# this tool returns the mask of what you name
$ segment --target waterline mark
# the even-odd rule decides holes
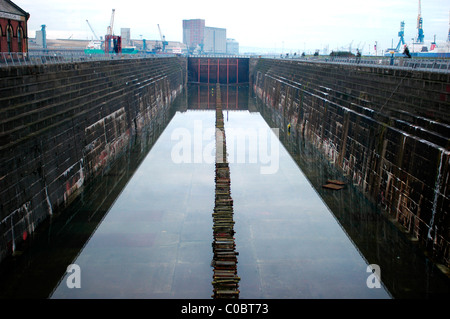
[[[275,174],[279,168],[279,128],[260,128],[226,128],[225,134],[228,163],[247,163],[260,165],[260,174]],[[183,127],[176,128],[172,131],[171,140],[177,142],[172,146],[171,155],[172,161],[177,164],[184,163],[204,163],[211,164],[216,162],[216,154],[218,159],[223,158],[215,152],[217,148],[219,154],[223,149],[223,135],[221,130],[213,127],[204,128],[201,120],[195,120],[193,130]]]

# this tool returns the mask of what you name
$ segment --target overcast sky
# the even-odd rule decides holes
[[[131,28],[131,39],[159,39],[158,23],[167,41],[182,41],[182,19],[205,19],[206,26],[227,28],[227,38],[234,38],[239,42],[241,49],[249,51],[255,48],[264,48],[287,52],[313,51],[328,46],[329,51],[346,48],[352,43],[352,49],[364,47],[364,54],[373,53],[375,41],[378,41],[378,49],[385,49],[398,43],[398,33],[401,21],[405,21],[405,40],[410,43],[412,38],[417,36],[418,0],[374,0],[370,1],[352,0],[269,0],[226,0],[219,1],[203,0],[160,0],[154,1],[121,0],[12,0],[31,15],[28,25],[30,37],[34,37],[36,30],[40,30],[42,24],[46,24],[47,38],[52,39],[61,38],[92,39],[93,35],[86,21],[88,19],[98,37],[104,36],[110,22],[112,9],[115,8],[114,28],[115,34],[120,34],[120,28]],[[450,0],[422,0],[423,27],[426,41],[432,41],[435,35],[438,42],[446,40],[449,32],[449,20]]]

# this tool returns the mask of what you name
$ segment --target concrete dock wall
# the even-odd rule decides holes
[[[369,198],[383,208],[391,220],[413,239],[421,244],[430,257],[446,266],[450,266],[449,170],[450,158],[450,74],[391,68],[286,60],[252,59],[250,63],[250,81],[256,95],[267,106],[271,108],[286,125],[282,131],[290,124],[294,134],[300,134],[314,145],[339,170],[346,176],[348,182],[356,186]]]
[[[110,167],[121,155],[133,136],[152,124],[152,119],[156,118],[182,91],[186,82],[187,63],[185,58],[164,58],[134,59],[14,67],[0,68],[0,260],[15,252],[17,245],[26,239],[42,221],[66,207],[78,194],[81,187]]]

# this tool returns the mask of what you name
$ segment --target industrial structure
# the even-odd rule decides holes
[[[104,46],[105,54],[108,54],[113,53],[118,54],[122,53],[122,46],[121,37],[119,36],[114,35],[113,26],[114,28],[114,21],[115,9],[112,9],[110,24],[107,28],[107,34],[105,35],[105,39]]]
[[[28,31],[27,24],[30,14],[26,12],[11,1],[7,0],[0,0],[0,52],[17,52],[28,53]]]
[[[400,24],[400,30],[398,34],[399,38],[399,41],[396,48],[396,50],[398,53],[402,45],[405,45],[404,36],[404,31],[405,23],[403,20]]]
[[[162,52],[166,52],[166,47],[168,44],[168,43],[165,39],[165,35],[162,34],[161,29],[159,24],[158,23],[158,28],[160,36],[161,42],[162,47],[161,48]]]
[[[421,12],[421,0],[418,1],[417,29],[417,36],[414,37],[409,45],[407,45],[404,38],[405,23],[403,20],[400,24],[400,31],[398,32],[399,40],[397,46],[386,49],[385,56],[392,56],[425,57],[429,57],[446,58],[450,57],[450,26],[449,29],[449,33],[446,43],[436,44],[436,36],[429,46],[425,43],[425,39],[423,27],[423,20]],[[405,48],[408,47],[408,53],[401,48]]]
[[[417,21],[418,36],[417,37],[417,43],[421,43],[420,44],[424,43],[424,39],[423,24],[423,19],[421,15],[421,0],[419,0],[418,16]]]

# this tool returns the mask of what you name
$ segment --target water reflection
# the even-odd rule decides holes
[[[190,84],[188,87],[188,100],[187,107],[191,110],[216,110],[216,84]],[[229,85],[221,87],[221,97],[220,102],[223,110],[248,110],[248,102],[249,92],[248,85]]]
[[[369,201],[357,190],[351,184],[339,191],[328,190],[321,187],[329,179],[345,179],[316,149],[294,130],[289,135],[286,129],[287,125],[281,114],[266,107],[258,99],[253,98],[256,107],[267,123],[271,126],[281,128],[280,140],[334,216],[344,231],[352,241],[367,263],[380,265],[382,281],[391,295],[395,298],[448,298],[450,289],[449,279],[429,260],[423,254],[420,248],[393,225],[374,203]]]
[[[308,143],[294,132],[287,136],[282,116],[265,108],[249,95],[248,86],[221,87],[221,100],[228,146],[235,145],[234,157],[229,157],[233,194],[233,212],[236,249],[239,253],[240,298],[364,298],[445,297],[448,292],[448,280],[379,212],[378,208],[367,201],[350,185],[339,191],[326,190],[321,187],[326,180],[343,178]],[[205,85],[191,86],[142,138],[135,139],[117,164],[98,181],[90,185],[70,208],[37,232],[22,256],[4,265],[0,283],[1,297],[76,298],[209,298],[211,294],[211,234],[215,195],[215,163],[202,160],[195,162],[195,141],[189,144],[190,162],[177,162],[171,157],[175,143],[174,132],[180,129],[193,137],[199,124],[203,130],[215,130],[216,88]],[[249,132],[267,132],[266,142],[270,150],[278,150],[278,169],[273,174],[261,174],[262,161],[252,162],[251,134],[228,134],[239,129]],[[68,289],[66,267],[74,262],[81,267],[81,289]],[[367,287],[367,264],[379,264],[381,271],[382,288]],[[215,142],[214,137],[200,134],[204,146]],[[269,127],[280,128],[279,141]]]
[[[240,162],[230,163],[235,215],[236,245],[239,252],[240,294],[241,298],[390,298],[385,288],[371,289],[367,287],[367,263],[337,222],[332,214],[288,153],[283,147],[279,147],[279,166],[277,172],[270,174],[261,174],[259,163]],[[249,130],[269,129],[266,123],[259,113],[239,112],[230,112],[226,130],[235,129],[245,123]],[[246,149],[246,159],[250,154],[250,148]]]
[[[87,185],[77,199],[66,209],[40,225],[23,249],[23,254],[8,259],[1,265],[0,278],[0,298],[48,298],[65,276],[68,265],[73,263],[101,223],[119,195],[125,187],[174,115],[177,106],[175,105],[162,111],[142,133],[133,137],[125,151],[118,159],[117,163],[109,168],[103,175]]]
[[[67,274],[52,294],[52,298],[208,298],[211,294],[211,276],[205,275],[211,272],[211,214],[214,203],[214,163],[177,162],[171,158],[177,130],[181,129],[193,135],[196,123],[200,123],[204,129],[214,128],[215,112],[177,112],[116,200],[114,204],[73,263],[79,265],[82,270],[82,289],[69,289],[66,284]]]

